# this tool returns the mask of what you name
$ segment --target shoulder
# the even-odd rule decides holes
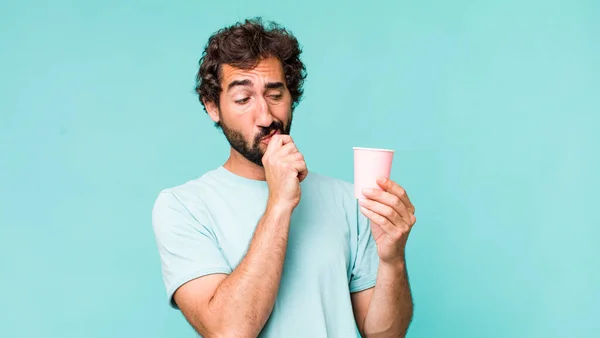
[[[185,205],[192,201],[196,203],[203,198],[215,183],[214,170],[210,170],[199,176],[176,185],[166,187],[159,191],[155,201],[155,207],[173,204],[181,204]]]
[[[159,191],[156,196],[152,207],[152,217],[156,224],[172,224],[168,221],[178,217],[188,219],[192,219],[196,218],[202,213],[205,208],[205,200],[209,194],[208,192],[214,184],[213,171],[211,170],[198,177],[170,187],[166,187]]]

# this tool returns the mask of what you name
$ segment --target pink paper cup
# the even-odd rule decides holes
[[[354,147],[354,190],[355,198],[360,199],[366,198],[362,193],[363,189],[368,188],[381,189],[376,181],[378,177],[383,177],[390,178],[394,150],[370,148]]]

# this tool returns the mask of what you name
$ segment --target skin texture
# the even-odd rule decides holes
[[[268,181],[269,197],[263,216],[258,224],[247,253],[240,263],[230,275],[216,274],[198,278],[185,284],[176,291],[174,298],[189,323],[204,337],[256,337],[265,324],[272,310],[279,287],[287,245],[291,215],[301,198],[300,182],[306,177],[308,171],[303,157],[287,133],[291,124],[291,97],[286,87],[282,69],[278,59],[265,59],[252,70],[243,70],[224,65],[222,83],[223,91],[218,108],[214,102],[205,102],[210,116],[215,122],[219,122],[232,147],[229,158],[223,167],[245,178]],[[256,163],[257,152],[261,163]],[[228,86],[235,83],[242,85]]]
[[[223,166],[229,171],[246,178],[266,181],[269,188],[269,197],[263,216],[259,222],[246,255],[231,275],[215,274],[195,279],[185,284],[174,293],[175,301],[190,324],[204,337],[256,337],[264,326],[272,310],[279,287],[287,245],[291,215],[301,198],[300,182],[309,174],[304,158],[289,135],[292,119],[292,100],[286,85],[283,69],[278,59],[271,57],[261,60],[254,69],[240,69],[223,64],[221,82],[222,92],[218,103],[204,101],[210,119],[220,124],[231,147],[230,156]],[[371,193],[365,192],[366,199],[360,211],[371,220],[380,260],[376,287],[351,295],[353,309],[359,329],[364,337],[401,337],[405,335],[412,316],[412,303],[406,270],[404,251],[409,232],[415,222],[414,209],[404,190],[394,182],[389,180],[380,184],[382,189]]]
[[[213,121],[221,124],[224,133],[230,143],[233,138],[241,138],[248,148],[259,149],[260,155],[264,154],[267,143],[258,141],[258,139],[274,131],[284,134],[289,134],[292,121],[291,96],[287,88],[282,66],[277,58],[268,58],[258,63],[255,68],[248,70],[236,68],[228,65],[222,65],[222,91],[218,107],[212,102],[205,102],[209,115]],[[243,153],[232,146],[229,158],[224,165],[225,168],[239,175],[252,179],[265,180],[265,174],[261,157],[257,162],[244,157]],[[244,81],[251,82],[247,85],[230,85]]]
[[[364,337],[405,337],[412,318],[413,306],[405,260],[405,248],[409,234],[416,221],[415,209],[406,192],[400,185],[389,179],[382,178],[377,182],[381,189],[366,189],[362,192],[367,198],[359,201],[362,213],[371,220],[372,233],[377,245],[380,262],[375,288],[352,295],[355,314],[359,329]]]

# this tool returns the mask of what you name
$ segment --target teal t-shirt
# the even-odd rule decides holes
[[[359,212],[351,183],[310,171],[301,185],[302,193],[300,202],[292,214],[286,255],[280,287],[272,313],[259,337],[311,337],[346,338],[359,336],[354,318],[350,294],[375,286],[379,258],[367,218]],[[243,258],[258,222],[264,213],[269,193],[267,182],[242,178],[221,166],[195,179],[161,191],[155,203],[152,214],[153,226],[161,261],[162,271],[170,306],[178,308],[171,298],[178,287],[195,278],[214,273],[231,273]]]

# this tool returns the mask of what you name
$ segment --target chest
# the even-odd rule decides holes
[[[318,279],[335,272],[349,276],[351,265],[351,242],[353,237],[346,213],[341,209],[314,198],[306,198],[296,208],[292,215],[282,279],[299,280],[304,281]],[[220,211],[211,215],[217,239],[222,250],[232,269],[235,269],[244,257],[253,237],[257,225],[263,215],[268,197],[258,194],[245,199],[246,203],[237,205],[226,201],[212,201],[221,205],[211,209]]]

